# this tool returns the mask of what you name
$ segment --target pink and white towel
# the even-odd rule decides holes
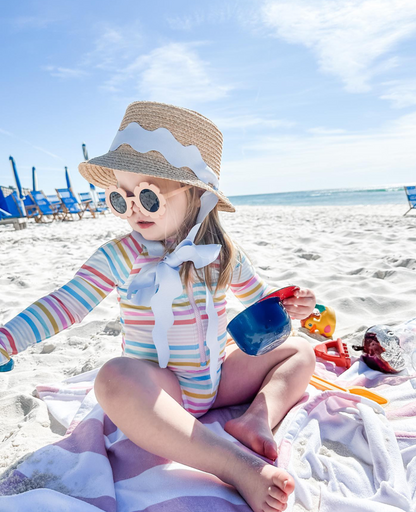
[[[358,361],[348,371],[337,377],[328,366],[318,363],[316,373],[342,385],[364,385],[391,400],[385,409],[364,398],[338,391],[321,392],[310,386],[303,400],[291,410],[277,431],[276,438],[280,446],[279,465],[286,468],[296,480],[296,488],[288,504],[287,511],[356,512],[416,512],[416,376],[389,376],[374,372]],[[67,380],[57,387],[38,386],[39,394],[46,402],[51,413],[68,428],[69,434],[57,443],[45,447],[30,455],[15,469],[5,474],[0,482],[0,511],[5,512],[62,512],[175,512],[184,511],[249,512],[249,507],[234,489],[210,475],[153,455],[134,445],[115,427],[96,402],[92,387],[97,370]],[[244,406],[211,411],[202,418],[203,422],[221,436],[232,439],[223,429],[224,422],[243,413]]]

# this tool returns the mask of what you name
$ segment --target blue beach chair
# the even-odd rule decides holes
[[[0,187],[0,225],[7,224],[12,224],[16,230],[26,228],[26,215],[24,211],[21,203],[15,191],[10,194],[6,195],[3,191],[2,187]]]
[[[0,220],[7,219],[7,218],[11,218],[13,216],[10,213],[0,208]]]
[[[99,206],[104,209],[105,212],[109,210],[109,209],[106,203],[106,199],[105,192],[97,192],[98,202],[98,206]]]
[[[63,216],[62,220],[73,220],[73,215],[76,213],[81,220],[86,211],[87,205],[80,205],[75,196],[70,188],[63,189],[56,189],[57,194],[62,204],[62,210]]]
[[[51,194],[53,195],[48,195],[46,196],[50,203],[59,207],[61,207],[61,202],[57,195],[55,194]]]
[[[411,210],[416,208],[416,186],[405,186],[404,188],[410,208],[406,212],[403,216],[407,215]]]
[[[43,192],[44,191],[31,191],[26,197],[25,201],[25,205],[27,212],[28,216],[35,216],[35,221],[38,222],[48,221],[46,219],[50,218],[50,222],[56,220],[60,220],[63,213],[59,205],[52,204]]]
[[[81,205],[85,205],[85,208],[90,211],[90,212],[95,219],[96,215],[96,213],[104,214],[106,210],[106,209],[99,205],[95,206],[91,194],[88,192],[84,193],[79,193],[79,194],[81,201]]]

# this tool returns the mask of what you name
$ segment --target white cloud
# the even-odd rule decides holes
[[[58,22],[61,19],[57,17],[50,17],[43,15],[37,16],[20,16],[14,19],[13,19],[12,23],[16,28],[21,29],[42,29],[50,25]]]
[[[262,10],[262,22],[272,30],[273,35],[290,43],[301,44],[311,49],[317,58],[322,71],[337,76],[344,82],[346,90],[350,92],[364,92],[370,90],[371,80],[374,76],[385,72],[398,64],[398,59],[389,55],[400,42],[416,33],[416,2],[412,0],[313,0],[265,0]]]
[[[390,100],[395,108],[402,108],[411,106],[416,105],[416,80],[397,81],[393,81],[382,84],[388,87],[386,93],[379,97],[382,99]]]
[[[20,137],[19,137],[12,133],[2,129],[0,129],[0,133],[1,133],[8,136],[13,138],[29,146],[54,158],[60,160],[64,161],[63,160],[62,158],[41,147],[37,146],[26,140]]]
[[[217,100],[226,96],[233,87],[226,85],[221,85],[216,81],[214,72],[209,64],[201,59],[195,49],[196,44],[186,43],[171,43],[155,49],[148,54],[140,56],[130,65],[117,71],[111,79],[104,84],[103,88],[109,91],[118,92],[122,84],[128,81],[134,81],[136,88],[142,97],[152,100],[181,104],[195,102],[199,103]]]
[[[346,130],[342,129],[330,129],[323,127],[317,127],[307,130],[308,132],[313,134],[316,135],[335,135],[339,134],[346,133]]]
[[[64,79],[73,78],[80,78],[88,75],[88,73],[83,70],[79,69],[73,69],[55,66],[44,66],[43,69],[50,72],[51,76],[52,76]]]
[[[258,127],[267,128],[292,128],[296,124],[295,122],[283,119],[267,119],[253,115],[238,115],[240,116],[219,117],[211,116],[214,123],[222,129],[226,129],[241,128],[241,129]]]
[[[198,5],[198,8],[192,12],[188,8],[188,14],[172,17],[168,17],[167,21],[171,28],[175,30],[190,31],[204,24],[205,25],[211,24],[216,26],[227,23],[237,21],[242,25],[249,25],[252,19],[257,16],[258,10],[258,6],[250,0],[240,0],[232,2],[224,2],[220,0],[216,2],[208,2]]]
[[[205,16],[201,13],[196,13],[196,14],[184,16],[171,17],[167,19],[168,23],[172,29],[177,30],[185,31],[189,31],[196,27],[201,25],[205,20]]]
[[[327,188],[370,186],[379,186],[380,184],[415,181],[414,168],[416,157],[416,111],[375,130],[338,133],[337,129],[330,133],[319,133],[321,127],[311,135],[307,133],[298,135],[265,137],[258,136],[242,147],[243,159],[224,160],[221,175],[221,188],[230,195],[298,190],[309,190]]]
[[[137,57],[143,43],[142,30],[138,22],[135,21],[131,24],[124,27],[119,27],[111,25],[107,23],[98,23],[93,28],[92,33],[96,35],[93,45],[93,49],[82,57],[82,66],[113,70],[118,68],[127,62],[132,60]]]
[[[79,58],[79,64],[76,68],[72,68],[60,66],[44,66],[43,69],[50,72],[51,76],[57,77],[63,79],[81,78],[90,75],[93,70],[97,69],[106,71],[116,75],[123,66],[137,58],[142,43],[142,39],[140,25],[135,21],[127,27],[121,27],[113,26],[107,23],[98,23],[93,26],[91,30],[93,36],[92,49]],[[102,88],[116,93],[119,90],[111,84]]]

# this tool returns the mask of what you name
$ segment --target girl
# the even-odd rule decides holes
[[[129,106],[109,152],[102,156],[80,164],[79,171],[89,182],[106,189],[107,203],[114,214],[127,220],[133,232],[107,243],[97,250],[65,286],[36,302],[0,329],[0,352],[7,357],[80,321],[116,287],[121,310],[123,356],[110,360],[100,370],[94,383],[97,400],[110,418],[131,441],[155,454],[213,474],[236,488],[255,512],[286,509],[288,497],[294,488],[294,480],[287,472],[213,433],[196,419],[210,409],[251,402],[250,406],[242,416],[226,423],[225,430],[262,457],[275,461],[278,453],[271,431],[304,393],[315,365],[313,350],[303,339],[291,337],[284,344],[263,356],[250,357],[233,344],[226,345],[225,293],[228,286],[245,305],[250,305],[273,290],[256,273],[246,257],[232,242],[221,226],[218,211],[234,211],[232,204],[218,189],[222,143],[222,135],[214,124],[196,112],[155,102],[135,102]],[[316,298],[310,290],[300,290],[296,296],[283,302],[292,318],[306,318],[313,310]]]

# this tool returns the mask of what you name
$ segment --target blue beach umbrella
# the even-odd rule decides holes
[[[38,186],[36,170],[35,167],[32,167],[32,189],[33,191],[37,191],[38,190]]]
[[[86,162],[89,158],[88,157],[88,152],[86,146],[86,144],[84,143],[82,143],[82,148],[84,159]]]
[[[97,202],[97,199],[95,193],[96,187],[91,183],[90,182],[90,187],[91,195],[96,206]],[[87,148],[85,143],[82,143],[82,149],[85,162],[89,160]]]
[[[85,143],[82,143],[82,149],[85,162],[89,160],[87,148]],[[90,184],[90,189],[91,191],[95,191],[95,187],[91,182]]]
[[[16,167],[14,160],[12,156],[10,156],[9,159],[11,163],[12,169],[14,176],[16,184],[17,189],[19,194],[19,198],[23,201],[24,197],[20,181]]]
[[[65,165],[65,174],[67,186],[67,188],[73,189],[72,188],[71,182],[68,169]]]

